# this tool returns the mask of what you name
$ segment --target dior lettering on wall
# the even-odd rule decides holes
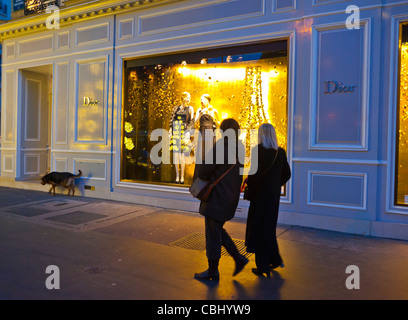
[[[98,100],[87,97],[84,97],[83,100],[83,105],[84,107],[89,106],[96,106],[100,103],[99,102]]]
[[[325,81],[326,86],[325,87],[326,89],[324,93],[326,94],[343,93],[354,93],[357,86],[355,85],[346,85],[337,81],[331,80],[329,81]]]

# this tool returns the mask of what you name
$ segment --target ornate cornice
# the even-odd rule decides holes
[[[120,13],[124,13],[164,4],[181,1],[183,0],[150,0],[128,1],[121,0],[109,1],[102,0],[104,1],[93,1],[89,3],[81,5],[60,8],[60,27],[62,28],[71,25],[75,23]],[[26,35],[47,30],[46,25],[46,20],[49,15],[44,12],[39,14],[31,15],[21,19],[12,20],[6,23],[0,25],[0,41],[18,36]]]

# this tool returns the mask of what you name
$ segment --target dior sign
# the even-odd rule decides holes
[[[331,80],[329,81],[325,81],[325,94],[344,93],[354,93],[357,86],[355,85],[346,85],[337,81]]]
[[[96,106],[100,103],[99,102],[98,100],[87,97],[84,97],[83,100],[83,105],[84,107],[89,106]]]

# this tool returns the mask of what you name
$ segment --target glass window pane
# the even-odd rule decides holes
[[[241,129],[256,129],[264,122],[271,122],[277,130],[279,144],[286,149],[287,139],[287,77],[288,71],[287,40],[266,44],[232,48],[139,59],[125,62],[125,71],[121,179],[125,180],[158,183],[173,184],[177,181],[184,180],[184,186],[190,185],[194,174],[196,145],[193,138],[186,134],[187,129],[200,129],[197,113],[208,102],[213,111],[217,128],[223,119],[234,118],[240,123]],[[157,164],[151,161],[152,148],[159,142],[151,140],[152,131],[161,128],[170,131],[169,138],[172,143],[170,164],[163,163]],[[183,95],[189,92],[189,101],[183,104]],[[247,144],[249,155],[249,140]]]
[[[401,27],[400,54],[400,66],[399,97],[398,124],[397,122],[398,129],[397,133],[396,178],[396,184],[395,201],[397,205],[408,205],[408,24],[403,24]]]

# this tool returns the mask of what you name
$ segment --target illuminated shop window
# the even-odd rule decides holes
[[[241,129],[256,129],[264,122],[272,123],[276,129],[280,146],[286,149],[287,139],[287,79],[288,71],[287,40],[275,42],[164,56],[135,59],[125,62],[123,105],[121,179],[127,181],[173,184],[183,181],[185,186],[192,184],[195,162],[182,166],[183,156],[194,158],[197,147],[193,138],[184,133],[188,128],[199,130],[198,111],[207,105],[215,119],[216,127],[223,119],[234,118],[240,123]],[[152,131],[159,128],[169,131],[171,155],[170,165],[153,163],[150,156],[152,149],[158,142],[150,139]],[[189,108],[181,105],[184,98]],[[175,143],[180,138],[181,143]]]
[[[400,52],[400,64],[399,97],[398,123],[396,167],[396,184],[395,201],[397,205],[408,205],[408,23],[401,25]]]
[[[64,1],[59,0],[26,0],[25,3],[24,11],[25,15],[28,15],[45,11],[49,6],[62,6]]]

